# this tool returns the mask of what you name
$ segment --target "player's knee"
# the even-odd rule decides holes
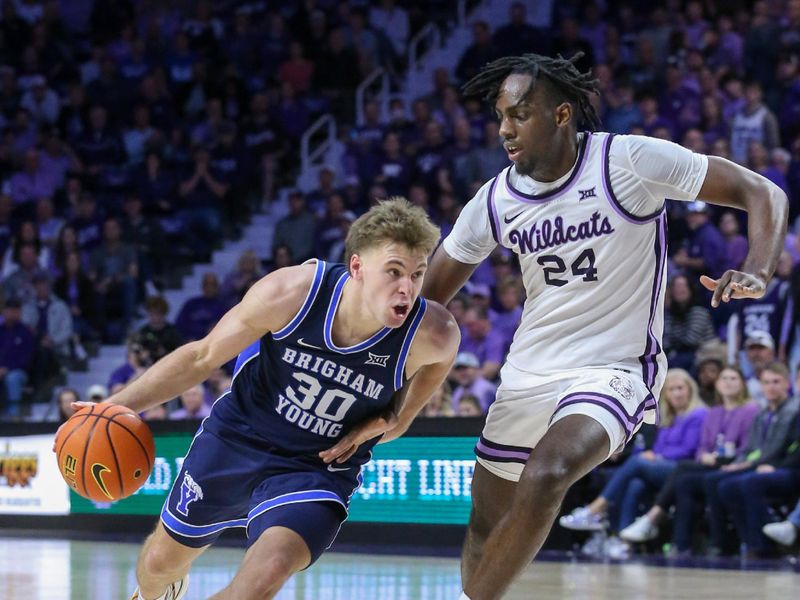
[[[520,487],[534,490],[538,495],[547,494],[558,496],[563,495],[572,483],[574,474],[573,469],[569,463],[561,458],[554,457],[550,459],[535,461],[523,470],[519,483]]]
[[[235,597],[242,600],[263,600],[272,597],[281,588],[283,584],[296,570],[292,561],[287,557],[276,555],[260,563],[258,568],[248,572],[247,576],[239,579]]]
[[[138,567],[139,572],[155,579],[169,579],[173,574],[182,570],[186,567],[178,561],[179,558],[174,551],[162,544],[156,543],[147,543],[139,558]]]

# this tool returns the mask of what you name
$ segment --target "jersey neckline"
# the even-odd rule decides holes
[[[378,331],[369,338],[357,344],[347,347],[340,347],[335,344],[333,340],[332,331],[333,322],[341,299],[344,286],[350,278],[349,273],[345,271],[336,282],[326,313],[323,331],[324,342],[327,348],[332,351],[344,354],[359,352],[371,347],[379,342],[393,330],[388,327],[384,327]]]
[[[569,176],[565,181],[556,187],[546,192],[539,194],[532,194],[523,192],[514,187],[511,181],[511,172],[514,168],[514,165],[509,166],[506,171],[506,184],[509,191],[520,199],[526,200],[543,201],[551,199],[552,197],[565,191],[574,183],[576,182],[579,174],[581,173],[584,160],[591,135],[591,132],[583,132],[579,141],[578,154]]]

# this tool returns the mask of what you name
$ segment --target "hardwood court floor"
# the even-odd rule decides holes
[[[651,567],[638,564],[613,565],[601,564],[538,562],[528,569],[506,597],[510,600],[554,599],[629,600],[645,599],[750,600],[795,598],[800,588],[800,574],[784,571],[737,571]],[[138,546],[133,544],[39,539],[0,538],[0,600],[127,600],[135,586],[133,572]],[[458,561],[452,558],[405,557],[328,553],[311,569],[294,577],[278,596],[277,600],[456,600],[460,593]],[[198,560],[192,572],[187,600],[203,600],[227,583],[240,562],[242,551],[234,548],[212,548]]]

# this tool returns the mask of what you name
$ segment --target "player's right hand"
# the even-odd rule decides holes
[[[74,412],[77,412],[83,408],[97,404],[89,401],[78,401],[76,402],[71,402],[70,406]],[[66,423],[59,426],[53,440],[52,451],[55,452],[56,450],[56,440],[61,430]]]
[[[712,307],[717,307],[721,301],[728,303],[731,299],[752,298],[759,298],[764,295],[766,288],[766,282],[754,275],[736,270],[726,270],[719,279],[713,279],[705,275],[700,276],[700,283],[708,290],[713,292],[711,303]]]
[[[372,418],[358,425],[345,435],[332,447],[319,453],[319,457],[326,463],[331,463],[335,461],[339,464],[343,463],[353,456],[360,445],[376,437],[380,436],[397,425],[397,417],[393,413]]]

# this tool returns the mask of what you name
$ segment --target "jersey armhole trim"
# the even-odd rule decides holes
[[[293,332],[302,322],[307,315],[315,301],[322,284],[323,277],[326,267],[326,262],[318,259],[317,258],[314,278],[303,303],[300,309],[288,324],[279,330],[272,333],[273,339],[278,340],[285,338]]]
[[[402,387],[406,361],[414,338],[418,330],[427,308],[427,302],[424,298],[419,296],[420,303],[412,322],[406,333],[395,368],[394,379],[394,390],[398,390]]]
[[[635,215],[624,208],[615,195],[611,184],[610,173],[610,152],[612,140],[616,136],[613,134],[608,134],[603,144],[602,157],[603,155],[603,170],[602,174],[603,186],[610,204],[617,214],[624,219],[635,224],[646,224],[658,218],[665,210],[666,202],[663,203],[660,209],[648,215],[640,216]]]
[[[492,236],[497,244],[501,244],[500,237],[500,224],[495,202],[494,197],[495,190],[499,176],[496,176],[493,180],[487,196],[487,207]]]

